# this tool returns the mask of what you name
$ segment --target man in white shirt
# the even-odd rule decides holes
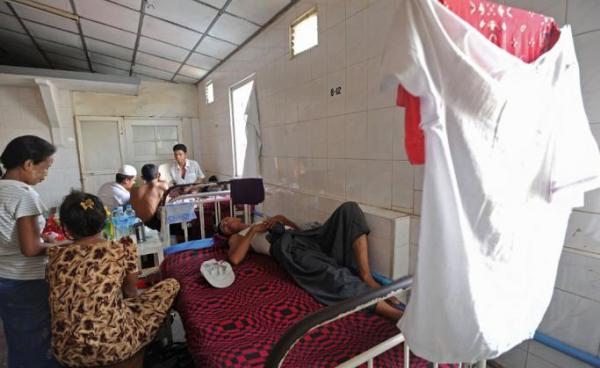
[[[98,197],[100,198],[104,205],[111,209],[115,207],[122,206],[129,203],[130,199],[130,192],[135,183],[135,179],[137,175],[137,171],[132,165],[123,165],[116,174],[115,182],[107,182],[101,186],[98,192]]]
[[[176,144],[173,148],[175,162],[173,162],[170,168],[170,173],[175,185],[186,184],[201,183],[205,177],[197,161],[187,159],[187,147],[183,144]]]

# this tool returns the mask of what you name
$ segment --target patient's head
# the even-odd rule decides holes
[[[158,168],[156,165],[152,164],[145,164],[141,169],[143,181],[150,182],[159,177],[159,173]]]
[[[218,233],[223,236],[228,237],[232,235],[237,233],[247,227],[246,226],[243,221],[238,218],[234,217],[224,217],[220,222],[218,226]]]
[[[103,204],[97,196],[79,191],[72,191],[64,200],[60,208],[59,214],[62,225],[71,238],[76,239],[96,235],[101,232],[106,220],[106,213]]]
[[[181,166],[185,165],[185,164],[187,157],[187,147],[183,144],[176,144],[173,148],[174,157],[178,164]]]

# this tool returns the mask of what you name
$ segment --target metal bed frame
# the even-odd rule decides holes
[[[230,189],[210,192],[203,192],[184,194],[174,197],[168,195],[175,190],[183,189],[192,186],[200,188],[208,188],[220,185],[227,184],[227,182],[219,182],[221,183],[198,184],[193,184],[177,185],[170,188],[164,195],[159,207],[161,215],[161,237],[163,242],[163,246],[170,246],[170,227],[167,221],[167,205],[183,201],[193,201],[198,207],[199,213],[200,233],[203,240],[206,236],[204,206],[207,203],[214,203],[215,207],[214,225],[217,226],[221,218],[221,203],[225,202],[229,203],[230,214],[234,215],[234,206],[231,198]],[[183,229],[185,241],[189,241],[188,230],[188,222],[182,222],[181,225]],[[244,206],[244,213],[245,221],[248,222],[250,217],[249,206]],[[229,200],[223,200],[222,196],[229,196]]]
[[[375,304],[380,301],[406,293],[410,290],[413,280],[412,276],[406,276],[378,289],[334,305],[329,306],[306,317],[289,329],[274,346],[266,361],[266,368],[275,368],[282,367],[286,357],[300,339],[314,329],[325,325]],[[351,368],[366,363],[368,368],[374,368],[374,358],[404,342],[403,352],[404,356],[403,367],[410,368],[410,350],[402,333],[399,333],[390,338],[337,366],[337,368]],[[473,364],[469,363],[458,363],[458,368],[486,368],[486,361],[484,360]],[[438,368],[438,363],[432,363],[432,368]]]
[[[266,368],[274,368],[282,366],[288,354],[302,337],[314,329],[328,324],[353,313],[357,312],[388,298],[405,294],[410,290],[413,280],[412,276],[406,276],[376,290],[325,308],[306,317],[288,330],[274,346],[266,361]],[[204,208],[204,203],[215,203],[215,226],[217,226],[221,218],[221,210],[220,203],[229,202],[230,215],[235,216],[235,209],[229,190],[185,194],[170,198],[169,194],[174,190],[191,186],[188,184],[171,187],[165,194],[160,207],[161,215],[161,233],[164,248],[170,245],[170,230],[167,221],[167,205],[185,200],[195,201],[199,208],[199,217],[201,237],[206,238]],[[374,358],[403,343],[404,368],[410,368],[410,350],[402,333],[399,333],[390,338],[337,366],[337,368],[351,368],[366,363],[368,368],[374,368]],[[458,363],[458,368],[486,368],[486,360],[474,364],[468,363]],[[250,206],[244,205],[244,219],[246,223],[250,223]],[[194,185],[200,188],[207,188],[218,185],[227,184],[228,182]],[[188,241],[188,229],[187,222],[182,222],[185,240]],[[229,195],[229,200],[222,200],[224,195]],[[432,368],[438,368],[438,363],[432,363]]]

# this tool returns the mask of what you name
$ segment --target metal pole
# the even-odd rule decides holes
[[[200,199],[199,204],[200,204],[199,211],[200,223],[201,237],[203,240],[206,236],[205,226],[204,207],[204,201]]]

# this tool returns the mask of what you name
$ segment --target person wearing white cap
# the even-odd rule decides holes
[[[98,197],[100,198],[104,205],[111,209],[118,206],[122,206],[129,203],[130,199],[130,192],[134,185],[137,174],[137,170],[131,165],[122,165],[116,174],[115,182],[107,182],[101,186],[98,192]]]

